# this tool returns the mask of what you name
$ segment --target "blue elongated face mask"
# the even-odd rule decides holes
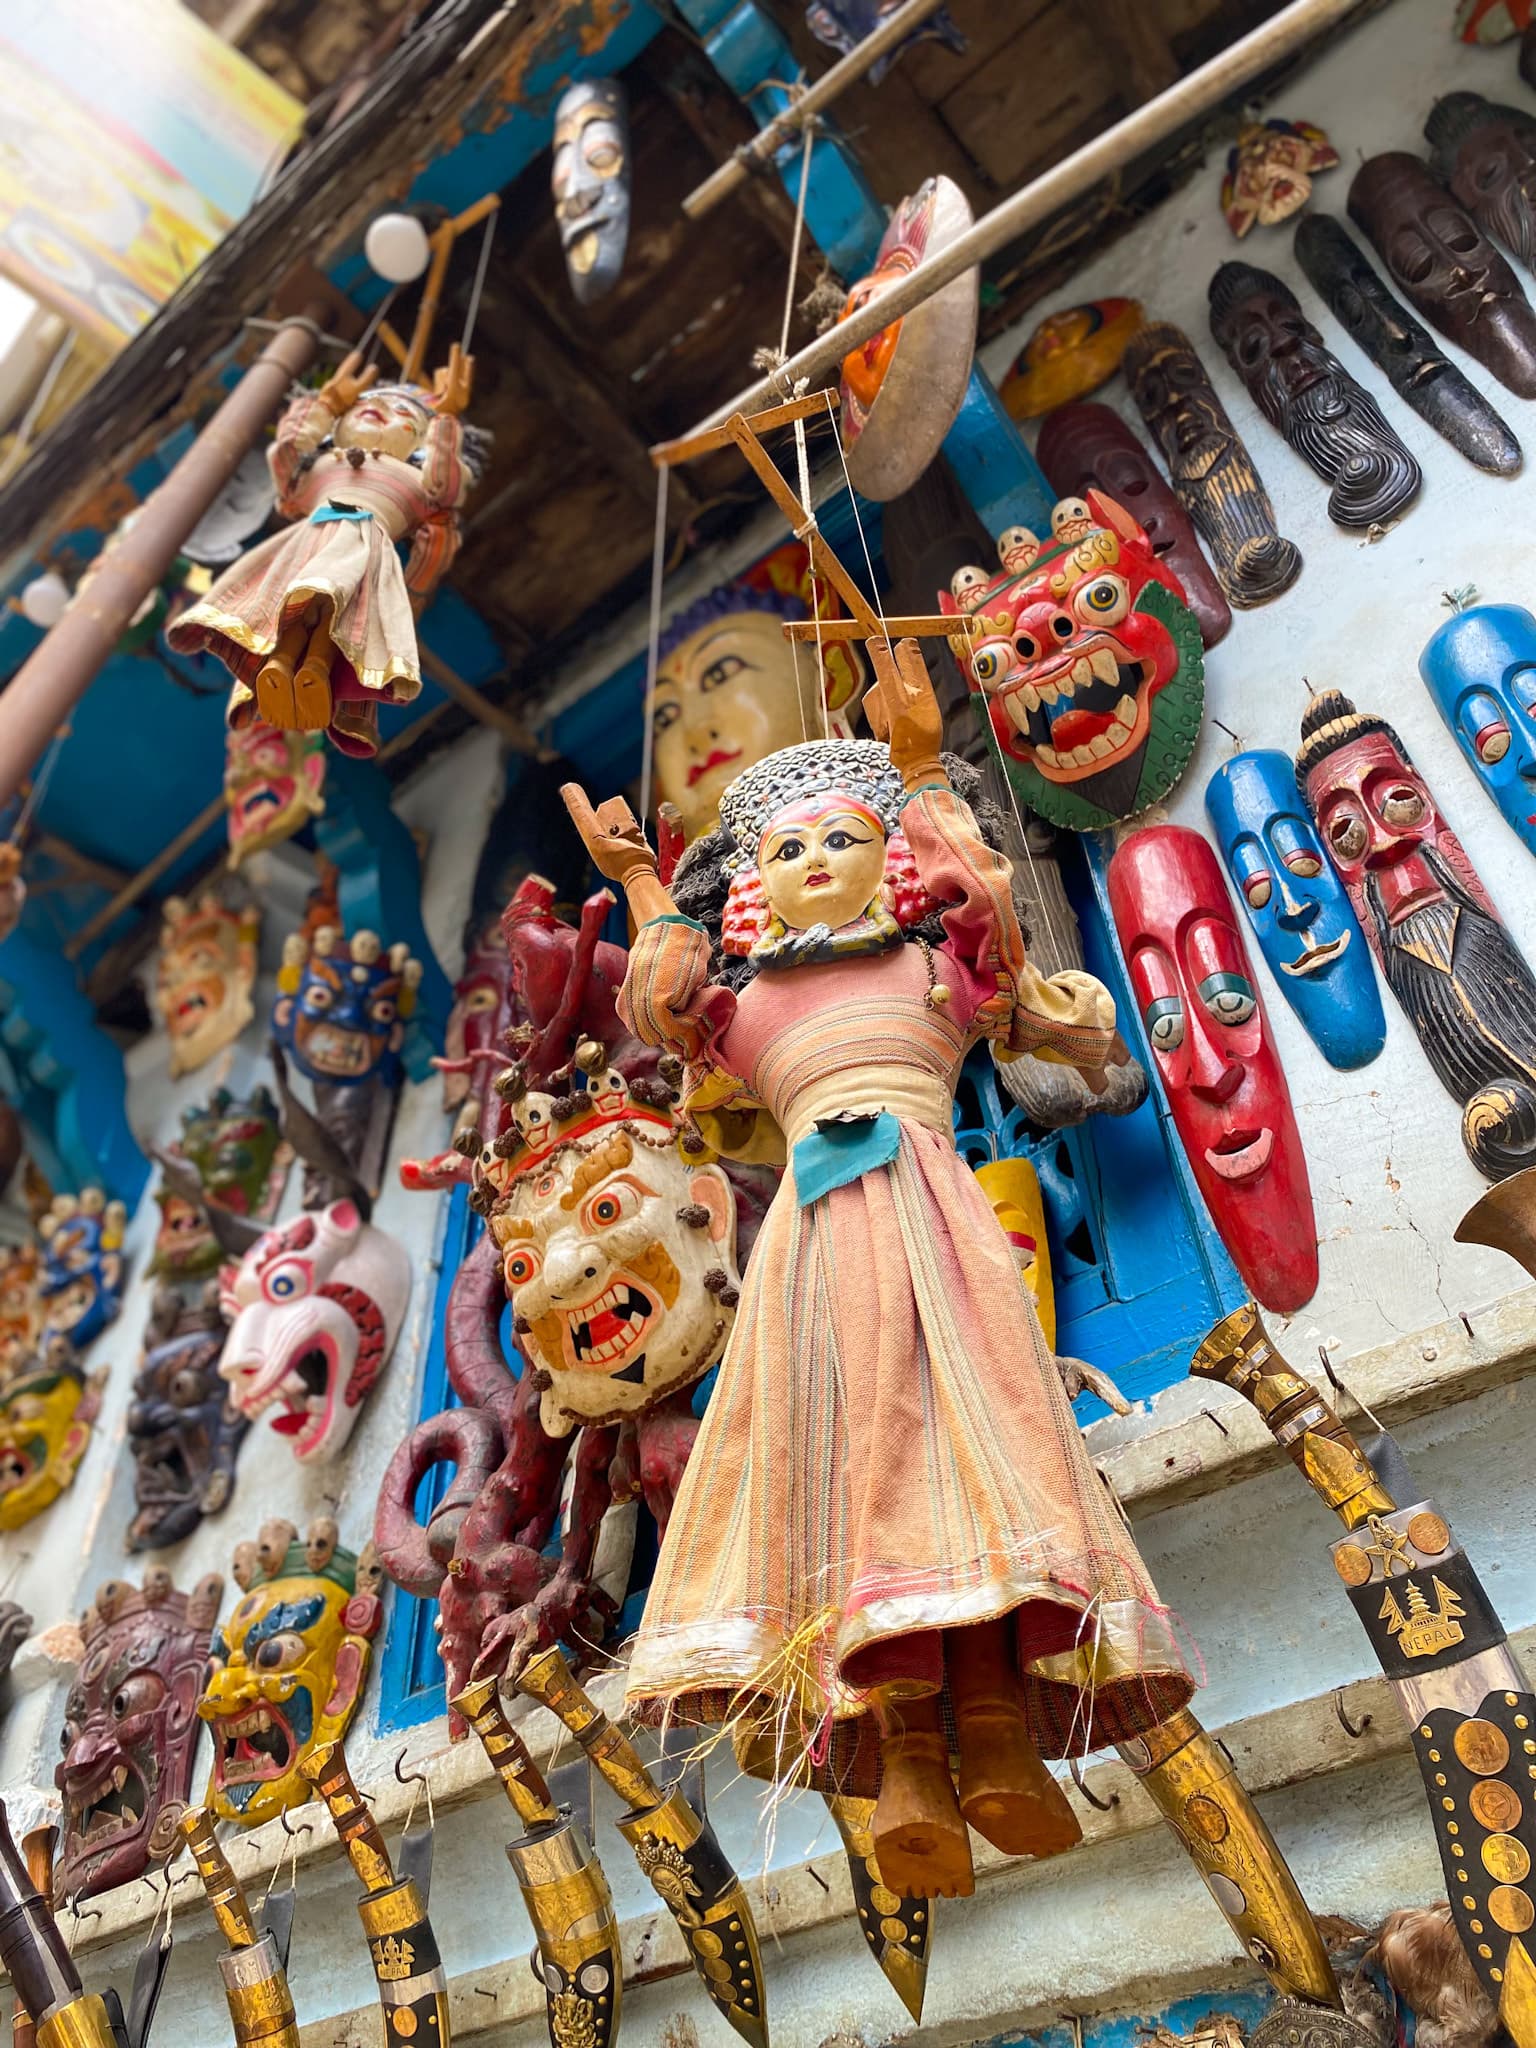
[[[551,181],[560,236],[573,291],[580,304],[592,304],[613,288],[621,272],[627,243],[630,211],[630,157],[625,94],[617,80],[580,80],[564,94],[556,111]]]
[[[1207,788],[1206,803],[1213,834],[1236,893],[1281,993],[1329,1062],[1340,1068],[1357,1068],[1375,1058],[1384,1044],[1385,1020],[1369,953],[1348,899],[1298,795],[1292,761],[1277,749],[1241,753],[1218,769]]]
[[[1468,763],[1512,829],[1536,852],[1536,616],[1513,604],[1473,605],[1443,623],[1428,642],[1420,659],[1420,676]]]

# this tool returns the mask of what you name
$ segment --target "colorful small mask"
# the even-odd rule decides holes
[[[229,1329],[214,1287],[197,1304],[187,1305],[175,1288],[161,1288],[155,1296],[126,1425],[129,1450],[134,1461],[136,1511],[128,1531],[128,1550],[160,1549],[189,1536],[205,1516],[220,1512],[232,1495],[238,1450],[250,1423],[232,1403],[218,1367]]]
[[[359,1556],[337,1545],[335,1523],[326,1519],[313,1525],[304,1543],[291,1523],[276,1520],[263,1526],[257,1543],[242,1543],[235,1552],[233,1574],[242,1592],[227,1620],[214,1630],[198,1713],[211,1729],[213,1762],[206,1802],[218,1816],[251,1827],[313,1796],[297,1769],[298,1760],[325,1742],[341,1741],[359,1703],[381,1614],[372,1544]]]
[[[785,619],[841,616],[838,596],[824,579],[812,579],[804,544],[791,542],[773,552],[746,575],[707,594],[670,621],[661,638],[652,716],[656,797],[676,806],[688,841],[716,828],[720,795],[737,774],[772,753],[825,730],[849,735],[864,686],[861,658],[849,642],[829,639],[822,648],[822,690],[817,692],[815,651],[790,647],[780,630]]]
[[[189,1596],[174,1589],[168,1571],[155,1569],[145,1573],[142,1590],[120,1580],[102,1586],[81,1621],[82,1657],[66,1703],[61,1760],[54,1781],[63,1797],[64,1837],[54,1875],[58,1897],[89,1898],[131,1882],[168,1859],[179,1845],[176,1822],[190,1799],[192,1770],[200,1729],[196,1708],[207,1660],[208,1635],[217,1616],[225,1582],[217,1573],[202,1578]]]
[[[621,274],[629,230],[631,177],[626,95],[617,79],[580,80],[565,91],[556,108],[553,143],[552,185],[559,231],[573,293],[581,305],[592,304],[612,289]]]
[[[1157,1073],[1197,1185],[1243,1281],[1264,1305],[1291,1314],[1311,1298],[1318,1284],[1317,1236],[1305,1157],[1288,1090],[1214,850],[1200,834],[1178,826],[1156,826],[1124,839],[1110,863],[1108,879],[1112,915]]]
[[[75,1349],[83,1350],[120,1312],[125,1268],[121,1250],[126,1222],[125,1206],[119,1201],[108,1202],[100,1188],[88,1188],[79,1196],[57,1196],[37,1226],[42,1245],[41,1299],[43,1332],[64,1336]]]
[[[227,1088],[216,1090],[205,1106],[184,1109],[178,1153],[195,1169],[205,1198],[232,1214],[263,1223],[276,1212],[292,1154],[281,1133],[277,1103],[265,1087],[257,1087],[250,1096],[236,1099]],[[200,1209],[195,1227],[179,1216],[174,1234],[167,1234],[174,1206],[194,1207],[168,1187],[156,1195],[166,1221],[157,1237],[155,1259],[150,1271],[178,1279],[218,1270],[219,1248]]]
[[[166,899],[157,970],[155,999],[170,1041],[170,1074],[175,1078],[195,1070],[236,1039],[254,1016],[252,994],[257,968],[258,911],[253,905],[239,911],[225,908],[212,893],[203,895],[194,906],[178,898]]]
[[[1532,851],[1536,851],[1536,616],[1513,604],[1474,604],[1441,624],[1420,657],[1420,676],[1467,761],[1513,830]]]
[[[1348,195],[1348,211],[1379,251],[1397,288],[1434,327],[1474,358],[1517,395],[1536,398],[1536,315],[1511,265],[1460,203],[1440,184],[1420,157],[1396,150],[1369,158],[1357,171]]]
[[[1329,518],[1348,530],[1363,530],[1401,516],[1417,500],[1423,474],[1374,401],[1328,349],[1287,285],[1275,275],[1245,263],[1229,262],[1218,267],[1209,287],[1211,331],[1260,409],[1291,446],[1331,488],[1328,504]]]
[[[1089,395],[1112,378],[1130,341],[1142,325],[1143,308],[1135,299],[1113,298],[1063,309],[1046,317],[1033,331],[1000,388],[1005,407],[1016,420],[1039,417],[1060,406]]]
[[[1213,833],[1230,878],[1282,994],[1326,1059],[1340,1069],[1355,1069],[1375,1059],[1385,1042],[1385,1020],[1368,946],[1296,789],[1293,763],[1278,749],[1240,753],[1217,769],[1206,790],[1206,806]]]
[[[1029,565],[994,577],[978,604],[962,607],[948,591],[938,595],[942,612],[969,612],[983,630],[956,655],[974,693],[984,698],[1009,776],[1021,802],[1055,824],[1086,831],[1132,816],[1163,797],[1178,780],[1198,738],[1203,704],[1203,654],[1200,632],[1176,579],[1129,513],[1096,490],[1085,499],[1063,500],[1053,515],[1053,535],[1032,561],[1013,530],[999,543]]]
[[[1266,227],[1276,226],[1298,212],[1312,195],[1311,175],[1337,167],[1341,159],[1324,131],[1312,124],[1273,119],[1262,124],[1244,124],[1229,155],[1221,190],[1221,205],[1229,228],[1236,237],[1243,238],[1255,224]]]
[[[257,722],[227,732],[225,779],[230,869],[236,869],[244,859],[292,837],[324,809],[325,748],[322,734],[278,729]]]
[[[37,1244],[0,1248],[0,1350],[12,1350],[18,1345],[29,1347],[36,1343],[42,1333],[41,1252]]]
[[[910,488],[932,461],[959,412],[970,374],[979,304],[979,271],[972,268],[851,351],[843,359],[841,379],[841,428],[850,478],[856,490],[877,501],[887,500]],[[949,178],[935,175],[896,208],[880,244],[874,269],[851,289],[841,318],[847,319],[970,228],[973,214],[963,194]]]
[[[0,1531],[19,1527],[46,1508],[70,1485],[91,1438],[91,1428],[100,1407],[101,1376],[87,1377],[71,1343],[61,1335],[46,1336],[38,1352],[13,1344],[0,1369]]]
[[[400,1330],[410,1293],[410,1259],[402,1244],[365,1222],[355,1202],[343,1200],[262,1236],[224,1278],[222,1305],[231,1326],[219,1368],[235,1406],[250,1420],[275,1407],[275,1428],[290,1439],[297,1460],[319,1462],[337,1455],[348,1439],[363,1401],[388,1360]]]
[[[1536,978],[1506,929],[1473,866],[1391,727],[1381,718],[1359,712],[1343,694],[1329,690],[1314,697],[1303,719],[1296,777],[1389,988],[1402,1006],[1439,1081],[1463,1107],[1462,1139],[1474,1164],[1490,1179],[1500,1179],[1536,1162]]]
[[[301,932],[287,939],[272,1018],[274,1035],[309,1080],[347,1089],[377,1078],[387,1089],[398,1089],[404,1077],[399,1052],[421,978],[421,968],[401,943],[384,952],[375,933],[359,931],[344,950],[335,927],[323,926],[308,943]]]

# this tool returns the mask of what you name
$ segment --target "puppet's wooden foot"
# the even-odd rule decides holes
[[[894,1705],[884,1714],[885,1731],[881,1746],[882,1778],[872,1824],[876,1856],[886,1886],[907,1897],[969,1896],[975,1887],[969,1841],[950,1773],[948,1747],[936,1697]]]
[[[331,665],[334,649],[327,626],[322,623],[313,629],[303,661],[296,670],[293,685],[297,727],[307,731],[323,731],[332,721]]]
[[[295,691],[295,669],[310,635],[302,619],[282,627],[270,656],[257,675],[254,687],[258,717],[268,725],[285,730],[296,729],[299,723]]]
[[[1064,1794],[1032,1743],[1021,1703],[1011,1641],[1011,1624],[1006,1619],[950,1632],[946,1637],[946,1670],[960,1758],[959,1807],[967,1822],[1003,1854],[1044,1858],[1068,1850],[1082,1840],[1081,1828]]]

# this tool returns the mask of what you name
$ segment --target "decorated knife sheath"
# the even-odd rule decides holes
[[[269,1931],[258,1932],[244,1892],[216,1839],[212,1814],[205,1808],[193,1808],[180,1817],[180,1829],[191,1850],[217,1924],[229,1947],[218,1959],[238,2048],[298,2048],[299,2037],[294,2006],[276,1941]]]

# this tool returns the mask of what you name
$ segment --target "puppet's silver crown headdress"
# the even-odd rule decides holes
[[[736,844],[723,863],[730,873],[755,864],[759,840],[772,819],[788,806],[830,792],[845,792],[876,812],[889,835],[897,829],[907,794],[885,744],[874,740],[827,740],[807,742],[781,749],[743,772],[724,790],[720,802],[720,821]]]

